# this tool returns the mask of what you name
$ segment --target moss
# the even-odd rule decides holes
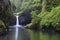
[[[3,21],[1,19],[0,22],[0,32],[4,32],[7,31],[6,27]]]
[[[59,24],[60,20],[60,6],[57,7],[51,10],[51,12],[47,14],[47,13],[44,14],[46,15],[40,14],[44,16],[41,16],[42,20],[41,18],[40,26],[45,25],[47,27],[49,27],[50,23],[51,23],[53,27],[57,30],[57,29],[60,30],[60,22]]]
[[[40,14],[36,15],[38,14],[34,11],[35,12],[32,12],[31,16],[32,14],[32,20],[30,24],[28,24],[28,27],[31,28],[37,28],[35,29],[39,28],[40,29],[44,27],[45,25],[45,28],[50,28],[50,27],[56,30],[60,30],[60,6],[57,7],[52,9],[51,12],[44,12],[44,14]],[[33,15],[33,13],[34,13],[34,14]],[[37,27],[37,25],[38,25],[38,26]],[[43,25],[44,25],[44,26],[43,27]]]

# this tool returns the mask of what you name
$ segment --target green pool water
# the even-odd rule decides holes
[[[17,40],[60,40],[60,34],[56,33],[49,33],[38,31],[31,30],[27,29],[19,29],[18,38]],[[6,35],[2,36],[0,36],[0,40],[15,40],[15,29],[11,29],[13,30],[11,31]]]

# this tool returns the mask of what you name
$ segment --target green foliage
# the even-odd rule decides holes
[[[41,0],[24,0],[20,1],[22,0],[19,1],[21,2],[18,2],[19,0],[15,0],[11,0],[12,7],[14,5],[16,7],[15,12],[19,11],[17,12],[23,11],[28,9],[37,10],[42,11],[39,9],[43,8],[41,6]]]
[[[59,30],[60,28],[60,6],[57,7],[51,10],[51,12],[47,14],[47,13],[44,14],[46,15],[40,18],[42,18],[40,24],[40,26],[46,25],[44,26],[49,27],[50,23],[51,23],[53,27]],[[42,15],[43,15],[43,14],[42,13]]]
[[[7,31],[6,27],[3,21],[1,19],[0,22],[0,32],[4,32]]]
[[[23,1],[20,1],[20,0],[11,0],[12,4],[16,7],[16,10],[15,11],[19,11],[19,13],[18,13],[19,14],[19,13],[23,13],[25,10],[31,9],[32,11],[30,12],[31,13],[32,20],[31,23],[29,24],[30,27],[35,27],[35,25],[38,25],[38,27],[36,26],[37,28],[42,28],[43,26],[46,26],[48,28],[51,24],[56,30],[59,30],[60,29],[60,6],[59,5],[60,5],[60,0],[46,0],[44,1],[44,0],[23,0]],[[1,17],[4,17],[2,18],[3,20],[8,20],[9,19],[9,15],[10,15],[11,11],[9,7],[7,9],[6,11],[4,11],[5,12],[5,16],[1,16]],[[4,6],[3,10],[5,10],[5,6]],[[44,10],[41,9],[44,9]],[[42,11],[42,14],[41,14]],[[44,11],[44,10],[46,10]],[[0,13],[2,13],[0,12]],[[19,1],[20,1],[20,2]],[[46,3],[45,2],[46,2]],[[45,3],[45,4],[44,4]]]
[[[36,13],[38,12],[37,11],[33,11],[31,12],[32,18],[31,26],[32,25],[37,24],[38,26],[38,28],[43,28],[45,26],[47,28],[49,28],[51,26],[57,30],[60,30],[60,6],[57,7],[52,9],[51,12],[43,12],[45,13],[40,15]],[[30,25],[29,24],[29,26],[30,26]]]
[[[53,8],[54,8],[60,5],[60,0],[47,0],[47,3],[46,10],[50,12],[52,9]]]
[[[32,23],[34,24],[38,24],[40,22],[37,22],[41,19],[38,17],[37,9],[36,11],[32,11],[31,13],[32,19]]]
[[[10,24],[10,16],[12,13],[11,12],[11,8],[9,7],[11,7],[8,1],[8,0],[5,1],[3,0],[1,4],[0,2],[0,29],[3,31],[7,31],[7,30],[6,27],[7,29],[9,22]]]
[[[42,4],[42,0],[34,0],[30,3],[32,3],[30,6],[30,8],[34,8],[34,11],[31,12],[32,20],[29,26],[32,25],[37,24],[38,26],[38,28],[43,28],[45,26],[47,28],[49,28],[51,26],[57,30],[60,30],[60,5],[59,7],[60,3],[59,1],[60,1],[60,0],[50,0],[46,0],[47,4],[46,5],[46,11],[43,13],[42,14],[38,12],[38,11],[42,12],[41,11],[42,6],[41,8]],[[35,7],[40,8],[39,10],[35,9],[37,8]]]
[[[41,1],[39,0],[33,0],[32,5],[31,3],[31,8],[34,8],[41,7]]]
[[[38,11],[36,10],[37,11],[32,11],[31,13],[32,19],[31,23],[26,25],[27,28],[36,28],[34,27],[39,28],[40,17],[39,19],[38,15]]]

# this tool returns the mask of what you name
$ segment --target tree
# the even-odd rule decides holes
[[[42,8],[41,13],[44,13],[46,11],[46,7],[47,1],[46,0],[42,0]]]

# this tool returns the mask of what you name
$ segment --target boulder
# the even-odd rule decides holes
[[[4,32],[7,31],[6,27],[3,21],[1,19],[0,22],[0,32]]]

